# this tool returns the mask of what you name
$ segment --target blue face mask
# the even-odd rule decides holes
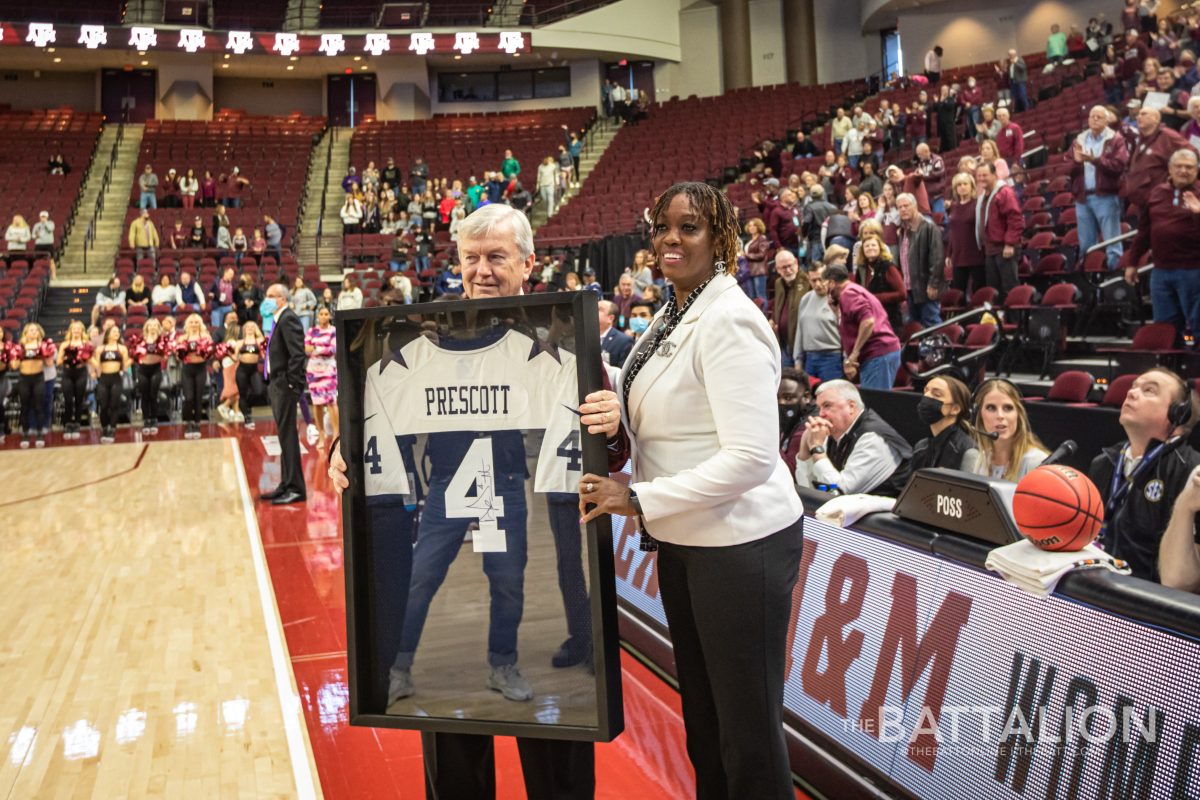
[[[277,308],[277,304],[274,298],[265,298],[260,305],[260,312],[264,317],[273,315]]]
[[[629,329],[635,333],[640,335],[648,329],[649,320],[644,318],[631,318],[629,321]]]

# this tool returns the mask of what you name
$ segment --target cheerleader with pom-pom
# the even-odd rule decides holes
[[[183,421],[186,425],[185,438],[196,439],[201,437],[201,423],[205,421],[207,416],[203,407],[204,393],[207,386],[207,374],[210,361],[217,356],[217,346],[213,341],[201,317],[197,314],[191,314],[186,318],[183,331],[176,334],[174,341],[174,352],[182,363],[182,373],[181,380],[184,398]]]
[[[114,326],[104,331],[102,344],[92,355],[92,364],[98,375],[98,383],[96,389],[96,401],[101,423],[101,444],[112,444],[115,440],[116,430],[123,404],[123,374],[132,364],[128,348],[122,340],[122,332],[118,326]]]
[[[31,440],[36,440],[36,447],[41,448],[45,446],[45,431],[48,427],[48,422],[44,417],[44,403],[45,385],[43,369],[47,364],[53,365],[57,352],[55,344],[45,337],[44,329],[38,324],[33,322],[26,324],[17,343],[11,346],[7,358],[11,369],[19,371],[17,394],[21,404],[21,424],[23,435],[20,444],[21,449],[28,448]]]
[[[171,339],[164,331],[160,322],[154,318],[150,318],[144,325],[141,336],[134,339],[130,345],[130,355],[136,365],[135,378],[138,394],[141,400],[143,435],[153,435],[158,433],[157,423],[159,419],[158,398],[163,379],[165,362],[171,351]]]
[[[57,363],[60,370],[64,402],[63,419],[64,432],[63,439],[80,439],[82,426],[90,427],[90,414],[86,400],[89,375],[89,365],[95,348],[82,321],[74,319],[69,326],[57,354]]]

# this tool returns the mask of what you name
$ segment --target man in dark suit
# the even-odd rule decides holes
[[[296,418],[296,406],[306,384],[304,337],[303,327],[299,317],[288,305],[288,289],[282,284],[276,283],[267,288],[266,299],[275,303],[274,317],[275,323],[270,337],[268,352],[269,375],[268,392],[281,450],[281,481],[276,489],[260,496],[277,506],[300,502],[307,498],[301,463],[300,447]]]
[[[628,335],[614,327],[617,310],[616,306],[612,301],[601,300],[598,304],[598,308],[602,351],[607,361],[612,367],[621,368],[633,347],[633,339]]]

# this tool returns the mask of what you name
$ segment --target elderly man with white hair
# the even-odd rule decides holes
[[[945,263],[942,232],[930,219],[920,214],[916,199],[912,194],[904,193],[897,198],[896,204],[900,219],[899,232],[899,266],[907,292],[908,321],[918,321],[925,327],[931,327],[941,323],[939,296],[945,284],[944,267]]]
[[[897,497],[909,478],[912,448],[898,432],[865,404],[857,388],[848,381],[839,379],[824,382],[817,388],[815,400],[819,416],[807,419],[797,458],[796,473],[797,485],[838,494],[866,493]]]
[[[1100,241],[1107,241],[1119,236],[1121,220],[1120,183],[1128,161],[1128,152],[1124,138],[1109,126],[1109,113],[1103,105],[1096,105],[1089,111],[1088,127],[1077,136],[1071,150],[1063,158],[1073,163],[1071,175],[1078,227],[1079,244],[1081,256]],[[1117,268],[1122,253],[1122,244],[1118,242],[1108,245],[1106,262],[1109,270]]]
[[[1014,167],[1021,163],[1021,158],[1024,151],[1024,132],[1022,127],[1011,119],[1011,114],[1008,108],[1002,106],[995,112],[1000,126],[996,139],[997,149],[1000,155],[1010,167]]]

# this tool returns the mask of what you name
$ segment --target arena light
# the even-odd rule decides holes
[[[77,43],[83,44],[88,49],[96,49],[102,45],[107,45],[107,32],[103,26],[95,25],[82,25],[80,29],[80,35]]]
[[[453,49],[458,51],[463,55],[468,55],[472,52],[479,49],[480,45],[478,34],[475,32],[457,32],[455,35],[455,43]]]
[[[226,46],[226,50],[231,50],[236,54],[241,55],[253,49],[253,38],[251,32],[247,31],[229,31]]]
[[[135,26],[130,28],[130,34],[129,46],[139,51],[145,51],[152,47],[158,46],[156,30],[152,27],[143,27]]]
[[[273,50],[284,56],[289,56],[301,49],[298,35],[294,33],[284,33],[280,32],[275,34]]]
[[[408,49],[415,52],[419,56],[435,50],[435,43],[432,33],[423,32],[412,33],[410,37],[410,44]]]
[[[52,23],[39,23],[35,22],[28,25],[28,33],[25,41],[31,42],[38,47],[44,47],[48,44],[56,41],[56,29]]]
[[[499,48],[510,54],[514,55],[525,49],[525,41],[523,33],[519,31],[502,31],[499,35]]]
[[[345,50],[345,43],[343,35],[339,33],[327,33],[321,35],[320,44],[318,50],[324,53],[328,56],[335,56]]]
[[[189,53],[195,53],[205,48],[206,44],[206,38],[203,30],[197,29],[180,29],[179,34],[178,47],[184,49]]]
[[[370,33],[366,35],[364,50],[372,55],[377,57],[390,50],[390,39],[388,35],[384,33]]]

